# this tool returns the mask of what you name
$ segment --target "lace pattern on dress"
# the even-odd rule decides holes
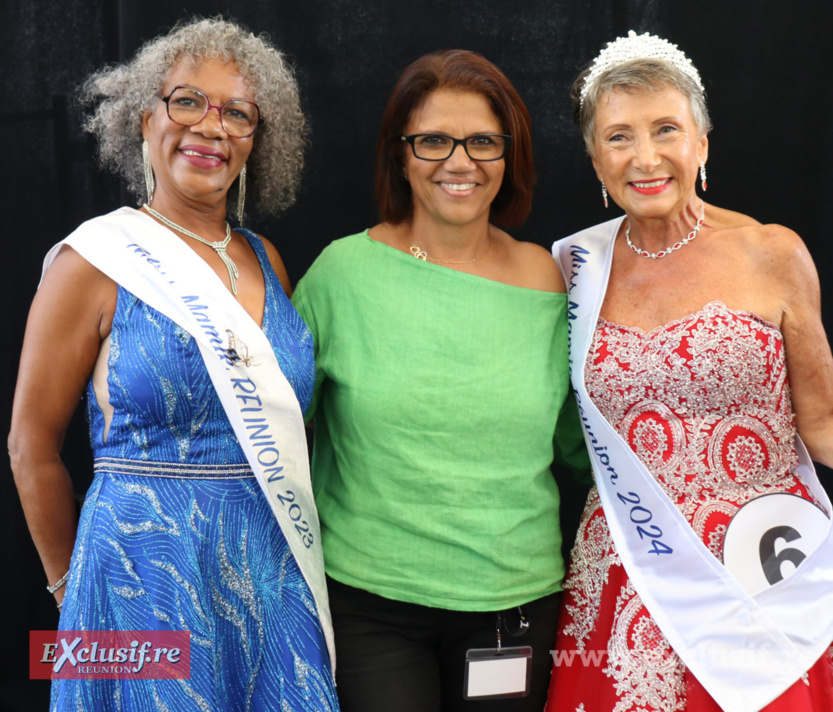
[[[759,495],[788,491],[812,499],[797,476],[798,457],[793,443],[796,433],[785,360],[783,338],[778,328],[750,313],[730,310],[720,302],[712,302],[698,312],[648,332],[611,323],[600,317],[585,369],[587,391],[604,416],[632,448],[711,551],[720,559],[727,524],[739,507]],[[685,667],[643,605],[628,578],[617,595],[605,587],[612,578],[610,568],[622,564],[614,548],[596,489],[592,489],[580,525],[565,588],[565,623],[562,632],[575,639],[578,649],[583,651],[599,623],[603,597],[616,596],[604,672],[612,681],[619,699],[614,711],[649,710],[672,712],[686,708]]]
[[[566,609],[569,614],[571,622],[564,627],[564,633],[573,637],[576,641],[578,650],[584,653],[586,640],[594,629],[603,591],[608,581],[608,573],[611,565],[621,565],[619,557],[615,551],[607,523],[602,514],[602,507],[597,490],[594,486],[590,491],[580,524],[571,556],[572,565],[564,584],[564,591],[570,591],[572,595],[566,599]]]
[[[617,597],[615,623],[608,642],[608,665],[604,672],[615,680],[616,693],[620,698],[612,712],[625,712],[644,709],[665,712],[674,712],[685,709],[685,690],[684,667],[662,632],[643,606],[629,579]]]
[[[779,329],[750,313],[732,311],[720,302],[712,302],[699,312],[646,333],[641,330],[612,324],[600,318],[585,372],[588,393],[609,422],[631,446],[690,523],[704,506],[712,502],[730,503],[738,507],[763,494],[786,491],[795,486],[798,460],[794,445],[795,430],[782,338]]]

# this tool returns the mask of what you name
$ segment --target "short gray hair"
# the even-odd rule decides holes
[[[176,24],[169,33],[148,41],[129,62],[104,68],[89,77],[80,90],[81,102],[92,108],[84,123],[84,129],[98,137],[100,163],[125,178],[129,191],[139,198],[145,193],[142,163],[142,115],[152,109],[172,68],[181,58],[188,57],[195,65],[207,59],[236,62],[242,76],[250,83],[265,122],[255,133],[247,173],[247,193],[253,197],[256,209],[265,214],[277,214],[293,204],[300,179],[307,134],[307,122],[300,108],[298,88],[293,71],[282,54],[265,35],[256,36],[236,23],[219,18],[196,18]]]
[[[573,83],[570,96],[573,102],[576,120],[582,132],[588,154],[593,156],[593,150],[596,112],[601,98],[614,89],[618,88],[627,91],[658,91],[670,87],[675,88],[687,98],[700,135],[706,135],[712,128],[704,93],[693,78],[668,61],[657,59],[636,59],[618,65],[601,75],[588,90],[583,102],[580,98],[581,90],[592,64],[585,69]]]

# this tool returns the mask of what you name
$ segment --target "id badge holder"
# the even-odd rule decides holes
[[[469,649],[466,653],[463,697],[467,700],[483,700],[517,698],[529,696],[530,688],[533,649],[529,646],[502,647],[500,630],[501,620],[499,616],[497,630],[497,647]],[[524,618],[523,626],[527,625]]]
[[[531,646],[471,649],[467,651],[464,688],[464,700],[480,700],[528,697],[530,689],[532,652]]]

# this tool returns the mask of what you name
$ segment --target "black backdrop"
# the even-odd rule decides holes
[[[702,72],[715,128],[710,139],[709,202],[791,227],[805,238],[820,270],[828,331],[833,294],[827,275],[832,265],[828,226],[833,215],[832,21],[826,0],[786,3],[781,0],[664,0],[480,0],[476,3],[432,0],[238,0],[234,3],[208,0],[4,0],[0,5],[0,60],[4,86],[0,99],[0,206],[5,228],[1,239],[3,309],[0,394],[0,432],[6,433],[26,313],[38,281],[41,260],[48,248],[83,220],[115,208],[127,200],[117,181],[95,169],[92,142],[81,134],[71,96],[82,78],[102,64],[130,57],[137,47],[184,16],[222,13],[270,36],[295,61],[304,107],[312,128],[303,188],[296,206],[280,218],[255,224],[279,249],[295,282],[324,246],[335,238],[358,231],[376,222],[372,175],[376,134],[388,94],[402,68],[426,51],[456,47],[479,51],[503,69],[524,97],[533,119],[534,146],[539,179],[533,214],[515,236],[549,246],[553,240],[618,213],[603,209],[597,183],[572,120],[567,98],[569,82],[606,41],[631,29],[659,34],[679,44]],[[27,680],[27,630],[54,629],[57,617],[25,525],[7,464],[0,464],[0,552],[0,614],[4,631],[0,667],[0,710],[45,708],[48,685]],[[65,456],[81,493],[89,481],[90,463],[84,421],[77,417],[67,438]],[[568,500],[568,521],[581,504]]]

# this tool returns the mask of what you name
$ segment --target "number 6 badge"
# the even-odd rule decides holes
[[[725,535],[723,549],[723,564],[750,595],[754,595],[792,575],[801,564],[825,539],[831,521],[821,508],[810,501],[789,493],[780,493],[760,496],[748,502],[738,510],[730,522]]]

